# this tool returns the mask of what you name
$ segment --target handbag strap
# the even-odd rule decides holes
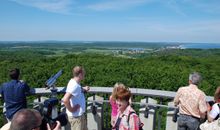
[[[219,118],[217,119],[220,119],[220,104],[219,103],[217,104],[219,108]]]

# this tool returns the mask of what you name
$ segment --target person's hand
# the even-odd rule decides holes
[[[51,129],[49,124],[47,122],[47,130],[61,130],[61,125],[59,121],[56,121],[56,125],[54,129]]]
[[[211,107],[209,103],[207,101],[206,106],[207,104],[207,110],[208,112],[211,111]]]
[[[73,106],[73,111],[72,112],[78,111],[77,110],[81,107],[79,106],[81,105],[77,104]]]
[[[25,81],[21,80],[19,81],[22,83]]]
[[[87,92],[91,89],[90,88],[89,86],[86,86],[82,88],[85,90],[83,91]]]

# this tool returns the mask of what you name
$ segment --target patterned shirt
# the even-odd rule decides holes
[[[128,120],[128,116],[130,112],[135,112],[133,108],[129,105],[122,114],[122,116],[121,121],[119,126],[119,130],[139,130],[139,127],[140,123],[141,123],[139,118],[137,114],[134,113],[130,115],[129,123]],[[118,120],[119,116],[120,112],[118,112],[117,117]]]
[[[206,97],[205,93],[200,90],[196,85],[191,84],[188,86],[179,88],[174,99],[174,103],[175,105],[179,105],[180,114],[190,115],[194,117],[200,118],[200,113],[205,113],[207,110],[206,102],[205,97]]]

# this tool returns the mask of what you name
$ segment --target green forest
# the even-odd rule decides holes
[[[194,50],[190,49],[182,50],[177,49],[175,50],[166,50],[145,55],[139,57],[131,58],[116,57],[111,55],[105,55],[92,53],[74,54],[68,54],[60,56],[58,55],[51,56],[52,53],[43,51],[29,50],[4,51],[0,51],[0,66],[1,70],[0,75],[0,84],[9,81],[8,72],[10,69],[16,67],[21,69],[21,79],[28,83],[32,87],[43,87],[46,80],[50,78],[50,76],[56,73],[61,69],[63,69],[63,74],[58,79],[55,86],[65,87],[72,75],[72,68],[76,65],[82,65],[86,71],[86,77],[82,84],[82,85],[111,87],[117,82],[122,82],[127,86],[133,88],[144,88],[160,90],[177,91],[179,87],[188,85],[188,79],[189,73],[196,71],[202,75],[203,79],[200,88],[208,95],[212,96],[217,86],[220,86],[220,50],[216,49],[210,50]],[[0,122],[2,122],[2,112],[1,117]]]

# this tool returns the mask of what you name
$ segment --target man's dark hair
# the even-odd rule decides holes
[[[9,75],[11,79],[18,80],[20,74],[20,70],[17,68],[12,69],[10,70]]]
[[[40,113],[36,110],[32,109],[22,109],[20,110],[14,115],[12,120],[11,123],[10,130],[32,130],[32,129],[40,127],[41,121],[41,117]]]

